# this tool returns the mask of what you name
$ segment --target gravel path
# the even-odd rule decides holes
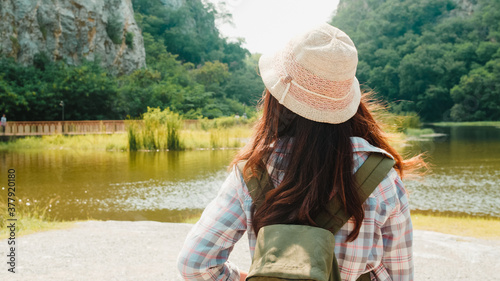
[[[17,238],[17,262],[15,274],[7,272],[7,240],[0,240],[0,280],[49,280],[53,281],[86,280],[96,281],[105,280],[181,280],[176,269],[176,258],[185,237],[192,225],[143,221],[139,222],[117,221],[87,221],[77,223],[74,228],[42,232]],[[500,240],[485,240],[449,235],[426,231],[415,231],[415,280],[497,280],[500,269]],[[230,259],[243,269],[248,270],[250,263],[246,237],[236,245]]]

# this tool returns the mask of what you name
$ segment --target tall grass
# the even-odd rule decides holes
[[[181,117],[176,115],[169,119],[162,119],[157,116],[146,116],[147,120],[126,120],[126,134],[76,135],[71,136],[59,135],[20,138],[9,142],[0,142],[0,150],[49,149],[99,150],[108,151],[165,150],[233,148],[242,147],[248,140],[252,131],[252,120],[238,121],[232,122],[233,117],[212,120],[204,119],[197,121],[184,123]]]
[[[126,122],[127,130],[127,131],[129,150],[134,151],[138,150],[139,148],[138,140],[135,132],[139,131],[138,130],[138,126],[136,122],[130,120]]]
[[[108,135],[106,134],[82,135],[65,136],[60,134],[45,136],[37,136],[21,138],[7,142],[0,142],[0,150],[13,150],[36,149],[64,149],[87,150],[127,151],[127,135],[117,133]]]
[[[160,108],[148,108],[148,110],[143,116],[143,121],[133,121],[131,120],[127,122],[127,131],[129,147],[130,151],[143,149],[148,150],[180,150],[184,148],[180,138],[180,131],[183,127],[184,123],[183,118],[177,113],[172,112],[168,108],[162,111]]]
[[[234,116],[228,116],[226,117],[221,117],[213,119],[203,118],[199,120],[200,127],[201,129],[206,131],[212,129],[216,129],[229,128],[237,126],[244,126],[254,124],[258,117],[256,116],[250,119],[241,117],[238,118]]]
[[[185,123],[182,117],[179,114],[171,112],[168,108],[162,111],[158,108],[148,108],[148,112],[144,114],[143,120],[131,120],[127,122],[128,141],[130,150],[167,150],[233,148],[241,147],[247,142],[251,132],[251,128],[256,119],[255,117],[251,119],[230,117],[224,117],[213,119],[202,118],[197,121]]]
[[[16,237],[45,230],[66,228],[71,226],[74,222],[64,222],[60,221],[50,213],[52,204],[58,198],[54,198],[44,203],[34,201],[30,201],[27,199],[22,199],[15,202],[15,218],[17,219],[16,224]],[[7,211],[7,204],[2,196],[0,199],[0,239],[4,239],[10,236],[10,231],[7,227],[7,218],[9,218],[9,214]]]
[[[258,118],[257,116],[249,119],[244,118],[224,117],[213,119],[202,118],[196,121],[184,121],[182,116],[167,109],[162,111],[158,108],[149,108],[147,113],[143,115],[143,120],[126,120],[126,134],[74,135],[75,136],[56,135],[37,137],[28,137],[8,142],[0,142],[0,150],[47,149],[105,150],[109,151],[166,150],[235,148],[242,147],[250,138],[253,125]],[[433,131],[418,129],[421,124],[416,114],[399,115],[391,114],[384,110],[375,113],[376,119],[382,121],[384,131],[388,133],[390,140],[396,143],[404,143],[408,136],[417,136],[423,133],[429,134]]]
[[[185,149],[206,149],[229,148],[236,148],[244,146],[251,136],[252,130],[250,125],[246,125],[244,126],[236,126],[228,128],[214,128],[205,130],[193,129],[188,129],[181,131],[181,137]]]

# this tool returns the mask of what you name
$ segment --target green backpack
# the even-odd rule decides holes
[[[332,281],[341,281],[340,274],[334,252],[335,238],[330,229],[335,233],[347,222],[351,215],[345,213],[337,196],[332,199],[327,207],[328,211],[321,212],[315,221],[320,227],[301,225],[286,225],[282,224],[270,225],[261,228],[258,233],[254,255],[247,280],[254,281],[305,280]],[[368,158],[354,175],[361,189],[362,203],[366,200],[394,165],[395,161],[379,153],[371,153]],[[267,172],[261,172],[245,181],[257,209],[263,202],[265,193],[273,188]],[[370,281],[370,272],[360,276],[357,281]],[[240,161],[237,166],[241,172],[247,161]]]

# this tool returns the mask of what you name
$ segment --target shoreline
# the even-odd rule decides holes
[[[500,218],[479,217],[467,216],[452,216],[436,214],[428,214],[417,211],[411,213],[411,216],[414,230],[431,231],[438,233],[463,237],[479,239],[496,240],[500,241]],[[114,220],[101,220],[90,219],[86,220],[64,221],[49,221],[47,225],[38,224],[41,228],[32,228],[16,234],[19,237],[48,231],[68,229],[74,227],[76,224],[91,221],[98,221],[105,222]],[[157,223],[178,223],[191,225],[197,222],[200,217],[196,216],[187,219],[181,222],[165,222],[149,221]],[[7,238],[7,231],[1,228],[0,235],[0,239]],[[133,221],[123,221],[126,222],[135,222]]]

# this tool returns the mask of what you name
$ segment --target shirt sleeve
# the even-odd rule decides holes
[[[240,280],[239,268],[227,260],[235,244],[242,236],[247,228],[247,220],[243,206],[245,195],[243,191],[241,180],[233,167],[233,170],[223,184],[217,196],[205,209],[200,219],[194,226],[188,235],[181,251],[178,257],[178,268],[182,277],[186,280]]]
[[[380,227],[380,231],[383,246],[382,261],[374,271],[377,280],[383,280],[404,281],[413,280],[413,275],[414,271],[412,253],[413,230],[410,215],[408,196],[400,177],[393,170],[391,177],[394,182],[394,198],[386,198],[385,202],[390,202],[395,204],[385,209],[391,211],[386,214],[386,219]]]

